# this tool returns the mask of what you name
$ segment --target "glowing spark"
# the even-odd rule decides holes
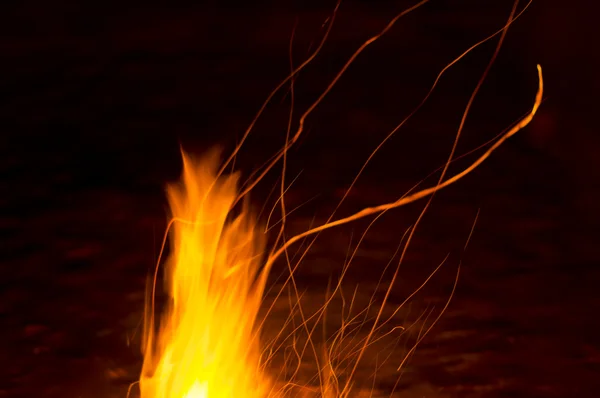
[[[527,116],[505,133],[468,167],[454,176],[444,178],[449,165],[453,161],[455,146],[443,169],[442,176],[436,185],[404,196],[390,203],[367,208],[347,217],[334,219],[335,210],[325,223],[285,240],[284,229],[288,213],[284,202],[285,174],[282,179],[279,198],[282,215],[279,234],[270,252],[265,255],[265,228],[259,229],[247,206],[240,205],[241,201],[279,161],[283,161],[283,174],[286,169],[287,153],[302,133],[305,120],[329,92],[349,66],[364,49],[392,28],[399,18],[428,1],[424,0],[393,18],[381,32],[363,43],[314,102],[299,118],[299,126],[293,135],[288,127],[285,145],[254,178],[238,189],[238,176],[223,174],[239,151],[265,107],[279,89],[290,81],[292,97],[294,79],[298,72],[309,64],[319,52],[328,35],[337,11],[337,6],[327,23],[326,32],[317,49],[270,94],[231,155],[220,165],[217,152],[198,162],[182,152],[184,166],[181,184],[170,184],[168,194],[172,217],[168,229],[171,239],[171,253],[165,265],[165,285],[170,300],[159,324],[155,318],[156,272],[149,292],[146,314],[143,369],[139,383],[142,398],[260,398],[285,396],[295,385],[295,379],[306,351],[312,351],[316,359],[321,354],[312,341],[317,323],[325,319],[325,312],[333,297],[340,292],[342,280],[355,252],[351,254],[342,274],[321,308],[311,315],[305,314],[293,276],[297,266],[292,265],[286,249],[309,236],[316,236],[322,231],[369,216],[375,216],[370,226],[386,212],[423,198],[429,197],[467,175],[488,158],[500,145],[530,122],[540,106],[543,92],[542,70],[538,65],[539,87],[532,110]],[[301,321],[298,326],[290,319],[288,324],[295,332],[304,331],[307,337],[306,342],[300,343],[293,337],[292,354],[298,361],[292,377],[280,381],[284,387],[278,387],[266,374],[265,365],[272,357],[272,352],[264,350],[259,337],[263,323],[257,319],[269,273],[275,261],[285,253],[290,276],[283,286],[291,289],[297,300],[290,307],[300,315]],[[359,320],[363,312],[343,320],[341,328],[324,350],[318,372],[319,394],[323,397],[348,397],[353,386],[353,375],[365,349],[380,339],[373,335],[397,313],[380,322],[383,305],[366,337],[360,344],[347,344],[347,336],[366,322]],[[506,25],[500,30],[463,53],[440,72],[429,92],[410,117],[423,105],[447,69],[476,47],[506,30],[519,15],[514,16],[516,5]],[[340,381],[335,362],[341,359],[343,343],[347,356],[355,359],[354,363],[347,365],[349,380]],[[404,360],[411,354],[433,325],[423,330]],[[405,123],[408,118],[400,123],[371,154],[366,165],[387,139]],[[405,251],[415,228],[415,224],[406,232]],[[442,263],[407,300],[419,291],[440,268]],[[166,239],[166,233],[156,270],[161,261]],[[313,240],[300,256],[301,260],[312,244]],[[348,307],[353,308],[356,291]],[[356,181],[357,176],[344,196],[342,202]],[[397,326],[387,333],[405,329]],[[386,297],[396,277],[395,272]]]

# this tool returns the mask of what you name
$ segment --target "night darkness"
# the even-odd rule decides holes
[[[0,397],[52,397],[124,398],[129,384],[138,380],[141,363],[139,325],[143,310],[146,278],[155,263],[168,215],[164,187],[181,173],[180,147],[198,156],[218,144],[228,154],[272,89],[290,72],[290,53],[294,64],[302,62],[318,43],[336,1],[322,0],[156,2],[128,1],[77,2],[3,1],[0,7],[0,216],[2,276],[0,280]],[[531,109],[537,87],[536,63],[542,66],[547,89],[537,117],[472,174],[436,196],[409,249],[390,305],[399,304],[449,254],[447,264],[399,315],[398,322],[410,322],[425,311],[443,306],[453,284],[458,263],[462,267],[456,293],[447,311],[407,363],[394,397],[596,397],[600,388],[600,326],[594,314],[600,306],[599,212],[600,194],[600,132],[597,127],[598,51],[597,11],[573,1],[535,0],[511,28],[469,115],[456,154],[462,155],[494,138]],[[399,20],[392,30],[363,52],[306,122],[305,131],[291,153],[287,180],[297,178],[289,191],[288,208],[301,207],[290,216],[290,235],[327,218],[371,151],[424,97],[440,70],[467,48],[504,26],[514,1],[432,0]],[[446,161],[465,107],[498,42],[497,37],[479,47],[446,72],[428,102],[376,155],[339,211],[340,216],[398,198]],[[318,96],[356,48],[415,0],[343,0],[330,36],[319,56],[295,81],[293,123]],[[375,285],[406,230],[415,221],[424,202],[391,211],[371,229],[346,279],[349,290],[359,283],[368,290]],[[299,270],[298,283],[305,294],[318,296],[340,272],[349,247],[371,219],[323,233]],[[246,178],[283,145],[290,108],[288,85],[275,95],[235,163]],[[269,194],[279,175],[278,168],[251,194],[252,205],[258,212],[266,202],[262,222],[275,200]],[[375,389],[389,395],[399,375],[383,370]],[[449,172],[455,174],[475,159],[476,152],[454,163]],[[477,218],[467,250],[462,249]],[[400,344],[411,344],[409,334]]]

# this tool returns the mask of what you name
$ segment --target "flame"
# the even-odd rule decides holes
[[[146,309],[144,360],[140,382],[141,398],[258,398],[288,396],[285,389],[296,386],[294,376],[298,373],[308,346],[317,351],[311,340],[314,328],[308,326],[311,319],[322,320],[330,299],[314,314],[307,317],[299,310],[308,341],[300,350],[296,350],[296,334],[303,330],[297,326],[289,337],[299,363],[293,377],[284,379],[285,387],[278,390],[264,371],[257,321],[268,273],[275,260],[292,245],[310,236],[316,236],[322,231],[370,216],[376,216],[372,223],[387,211],[427,197],[463,178],[485,161],[496,149],[530,122],[541,104],[543,89],[542,71],[538,64],[539,86],[534,105],[530,112],[493,142],[488,149],[464,170],[444,179],[463,127],[458,130],[453,148],[436,185],[405,194],[395,201],[367,208],[343,218],[334,218],[333,212],[326,222],[275,244],[268,257],[264,258],[265,240],[247,207],[237,205],[239,197],[250,191],[277,162],[282,160],[284,167],[281,189],[282,226],[277,242],[283,235],[286,213],[283,201],[286,153],[303,131],[304,120],[322,100],[352,62],[367,46],[385,33],[401,16],[428,1],[424,0],[395,17],[381,32],[364,43],[352,56],[323,93],[300,118],[298,130],[293,137],[287,136],[285,145],[256,178],[240,195],[237,190],[238,174],[223,175],[218,171],[219,157],[216,151],[200,161],[191,158],[182,151],[183,163],[182,182],[168,186],[168,196],[172,214],[170,256],[165,265],[165,280],[169,301],[158,326],[155,321],[155,297],[156,273]],[[354,394],[352,389],[358,365],[368,347],[380,338],[379,333],[405,303],[425,285],[442,264],[387,318],[383,313],[390,293],[398,276],[398,267],[394,272],[376,316],[371,323],[367,334],[355,348],[346,341],[348,327],[355,319],[344,320],[335,338],[325,349],[323,364],[318,372],[318,385],[314,392],[322,397],[344,398]],[[470,48],[445,67],[438,75],[429,92],[415,110],[395,128],[370,155],[340,202],[344,200],[366,165],[380,148],[426,101],[447,69],[475,48],[500,33],[504,33],[513,20],[514,9],[506,26]],[[316,51],[272,92],[234,151],[225,163],[230,164],[261,113],[274,94],[289,80],[293,86],[293,77],[314,58],[324,42],[326,35]],[[340,385],[332,353],[349,346],[353,363],[348,365],[347,380]],[[422,330],[397,369],[401,369],[407,359],[445,311],[456,287],[456,282],[445,306],[431,324]],[[417,224],[428,207],[427,203],[407,237],[398,263],[399,267]],[[463,115],[463,122],[469,112],[472,101],[487,73],[486,69]],[[294,286],[293,275],[298,263],[292,267],[287,258],[290,271],[289,279]],[[343,276],[338,281],[333,293],[339,292]],[[301,310],[300,296],[296,290],[297,307]]]
[[[140,386],[141,398],[190,398],[267,397],[270,384],[261,371],[259,343],[254,325],[260,305],[263,289],[256,279],[259,274],[265,238],[254,225],[254,220],[245,206],[235,217],[231,214],[237,195],[237,174],[217,176],[218,154],[214,153],[198,162],[183,153],[183,170],[182,183],[168,185],[168,197],[173,219],[171,234],[171,254],[166,264],[166,287],[170,300],[157,333],[154,326],[153,305],[149,305],[150,319],[147,323],[144,350],[144,361]]]
[[[148,305],[144,347],[144,360],[140,382],[141,398],[259,398],[284,396],[282,388],[278,390],[264,372],[257,320],[262,301],[267,274],[276,258],[291,245],[310,235],[372,215],[379,214],[431,195],[463,178],[480,165],[509,138],[529,124],[541,104],[543,93],[542,69],[538,64],[539,88],[531,111],[507,131],[467,168],[432,187],[423,189],[389,203],[364,209],[347,217],[336,219],[293,236],[274,250],[267,258],[263,258],[266,240],[246,206],[236,212],[238,174],[223,175],[217,172],[219,157],[216,151],[200,161],[194,160],[182,151],[183,173],[181,184],[171,184],[168,188],[168,196],[173,218],[171,224],[171,254],[166,264],[166,288],[170,300],[157,331],[154,318],[154,305],[156,274]],[[385,305],[385,299],[367,336],[362,342],[348,380],[339,391],[335,369],[325,367],[319,375],[321,397],[349,397],[355,370],[364,352],[382,326],[391,319],[380,321]],[[445,311],[455,288],[436,319],[421,335],[403,360],[398,370]],[[425,285],[441,266],[443,261],[419,288],[406,299],[404,304]],[[397,268],[386,292],[386,298],[397,275]],[[345,329],[343,325],[336,338],[342,339]],[[323,316],[327,303],[318,312]],[[403,249],[408,246],[410,235]],[[287,380],[288,387],[294,380]]]

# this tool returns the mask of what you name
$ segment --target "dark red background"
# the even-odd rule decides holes
[[[305,57],[323,32],[321,26],[334,7],[332,1],[193,2],[189,3],[34,1],[4,2],[0,7],[0,105],[2,276],[0,283],[1,350],[0,397],[122,397],[128,383],[135,380],[141,364],[138,335],[127,345],[141,315],[145,275],[153,265],[166,217],[163,187],[180,173],[179,145],[197,154],[218,143],[229,148],[241,134],[268,93],[288,73],[288,49],[293,27],[297,22],[293,53],[296,64]],[[458,150],[462,154],[495,136],[530,108],[536,89],[536,62],[543,65],[546,81],[545,101],[532,125],[512,139],[483,166],[460,183],[437,196],[407,258],[401,289],[413,287],[449,251],[452,263],[415,306],[446,295],[459,259],[464,265],[456,296],[448,312],[414,358],[402,387],[409,397],[411,386],[426,382],[441,397],[593,397],[597,394],[600,353],[596,316],[598,272],[599,133],[596,124],[598,83],[597,18],[593,6],[555,0],[536,0],[513,26],[469,117]],[[439,70],[468,47],[501,27],[510,12],[512,1],[432,1],[399,21],[391,32],[364,52],[308,121],[306,133],[292,152],[290,179],[303,170],[289,197],[298,204],[320,194],[296,214],[299,220],[327,215],[372,148],[422,99]],[[445,161],[467,100],[498,41],[492,39],[447,72],[429,103],[380,151],[339,215],[396,198]],[[296,110],[305,109],[354,50],[411,1],[343,1],[333,32],[320,57],[296,81]],[[276,95],[236,164],[247,175],[282,144],[289,107],[289,96]],[[421,204],[391,212],[366,244],[368,252],[390,257],[404,229],[414,220]],[[299,278],[307,289],[319,289],[340,263],[346,248],[324,243],[324,248],[306,261]],[[349,283],[377,279],[380,260],[366,260],[350,274]],[[273,174],[252,196],[258,206],[264,199],[275,179]],[[480,362],[451,370],[448,363],[479,354]],[[461,252],[477,210],[481,213],[468,251]],[[343,228],[322,239],[345,239],[355,227]],[[435,344],[435,333],[457,331],[455,338]]]

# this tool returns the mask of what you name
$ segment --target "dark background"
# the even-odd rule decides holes
[[[289,71],[288,50],[293,27],[297,25],[292,53],[296,65],[306,57],[323,33],[322,25],[335,5],[330,1],[180,2],[169,4],[135,1],[74,2],[4,1],[0,7],[0,188],[2,277],[0,281],[0,316],[2,320],[0,397],[118,397],[135,378],[140,366],[139,335],[132,337],[140,318],[146,273],[153,265],[167,217],[163,186],[180,174],[179,146],[198,154],[218,143],[228,150],[241,135],[267,94]],[[595,310],[598,306],[599,169],[596,95],[598,88],[597,14],[592,3],[536,0],[510,30],[499,56],[474,105],[458,147],[459,155],[490,140],[531,108],[537,85],[535,63],[544,67],[546,99],[536,119],[469,177],[437,196],[408,254],[398,293],[415,286],[449,252],[453,263],[414,304],[418,308],[447,295],[459,259],[464,263],[458,290],[449,310],[413,359],[400,387],[408,397],[423,385],[428,397],[595,397],[600,356]],[[291,228],[303,229],[312,217],[325,218],[374,146],[421,101],[440,69],[468,47],[500,28],[509,15],[512,1],[432,1],[400,20],[388,34],[366,50],[307,121],[305,134],[291,154],[290,180],[303,170],[290,192],[290,206],[312,200],[297,212]],[[497,38],[475,50],[446,74],[428,104],[378,153],[339,215],[397,198],[445,161],[466,103],[497,43]],[[342,4],[333,31],[319,58],[298,77],[295,102],[297,114],[311,103],[353,51],[412,1],[346,1]],[[390,213],[368,237],[363,257],[350,274],[348,283],[377,279],[406,227],[414,221],[422,202]],[[285,88],[268,107],[236,164],[246,176],[282,144],[290,105]],[[354,225],[324,236],[299,273],[305,289],[317,290],[340,269]],[[252,196],[257,207],[264,201],[277,176],[271,174]],[[481,211],[468,251],[461,252],[477,211]],[[474,159],[472,155],[450,169],[455,172]],[[379,386],[384,392],[393,382],[382,380]]]

